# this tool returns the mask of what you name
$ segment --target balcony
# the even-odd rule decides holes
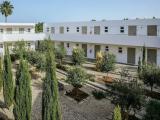
[[[115,35],[111,34],[105,35],[86,35],[70,34],[53,34],[49,36],[52,38],[50,39],[57,41],[76,42],[85,43],[102,44],[118,45],[133,46],[143,46],[145,45],[147,47],[160,48],[160,36],[141,36],[143,35],[136,36],[120,35]]]
[[[43,33],[29,33],[27,34],[0,34],[0,42],[4,42],[19,41],[21,40],[30,41],[43,40],[44,39],[46,35]]]

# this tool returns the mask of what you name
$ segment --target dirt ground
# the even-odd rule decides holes
[[[64,86],[64,90],[59,92],[60,98],[59,98],[61,106],[62,116],[63,116],[63,120],[109,120],[112,118],[112,114],[114,106],[114,105],[110,103],[110,100],[106,99],[107,98],[101,100],[97,100],[93,97],[92,92],[95,89],[89,86],[85,86],[80,90],[82,90],[88,94],[89,94],[89,97],[88,97],[83,101],[79,103],[76,102],[76,101],[69,97],[65,95],[65,92],[72,89],[72,86],[65,84]],[[42,107],[41,109],[42,97],[42,80],[40,80],[44,77],[44,73],[38,72],[31,72],[32,79],[31,83],[32,91],[32,114],[31,116],[32,120],[41,120],[41,113]],[[11,120],[14,119],[12,111],[13,107],[9,110],[8,110],[4,107],[3,92],[2,90],[0,93],[0,116],[4,116],[9,119]],[[64,76],[59,73],[57,73],[57,78],[60,79],[64,78],[66,76]],[[30,67],[31,71],[36,71],[34,67]],[[15,75],[15,66],[13,66],[13,67],[14,77]]]

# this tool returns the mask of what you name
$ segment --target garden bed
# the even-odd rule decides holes
[[[73,90],[68,92],[67,90],[66,95],[72,98],[78,102],[80,102],[85,99],[89,96],[88,94],[79,89],[75,89],[75,87]]]

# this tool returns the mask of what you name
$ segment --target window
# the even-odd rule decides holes
[[[24,33],[24,28],[19,28],[19,33],[22,34]]]
[[[26,30],[29,32],[31,32],[31,29],[29,28]]]
[[[105,48],[105,51],[109,51],[109,47],[107,45]]]
[[[47,26],[47,32],[51,31],[50,30],[49,26],[48,28]]]
[[[87,34],[87,26],[82,26],[82,34]]]
[[[71,47],[70,46],[69,42],[68,44],[67,42],[67,48]]]
[[[51,33],[55,34],[55,28],[53,27],[51,27]]]
[[[124,27],[121,26],[120,29],[120,33],[124,33]]]
[[[69,27],[67,27],[67,32],[69,32]]]
[[[148,25],[147,28],[147,35],[150,36],[157,36],[157,26],[155,25]]]
[[[30,48],[31,47],[31,43],[26,43],[28,44],[28,48]]]
[[[60,27],[59,29],[59,33],[62,34],[64,33],[64,27]]]
[[[124,52],[122,51],[122,47],[119,47],[118,50],[119,54],[120,53]]]
[[[76,44],[77,48],[79,45],[80,44]]]
[[[0,44],[0,48],[3,48],[3,44]]]
[[[77,32],[79,32],[79,27],[77,27]]]
[[[3,29],[0,29],[0,33],[3,33]]]
[[[94,34],[99,35],[100,33],[100,26],[94,26]]]
[[[7,34],[12,34],[12,28],[7,28]]]
[[[137,31],[137,27],[135,26],[128,26],[128,35],[131,36],[136,36]]]
[[[104,32],[108,32],[108,27],[104,27]]]

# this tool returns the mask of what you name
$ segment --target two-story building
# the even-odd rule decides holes
[[[45,34],[43,33],[39,34],[35,33],[35,23],[0,23],[0,54],[2,55],[4,52],[4,43],[6,42],[10,43],[10,47],[11,49],[14,45],[16,41],[27,41],[28,46],[29,48],[34,50],[35,48],[35,42],[38,40],[43,40],[45,38]]]
[[[53,40],[54,40],[56,45],[59,44],[63,44],[67,51],[67,55],[71,55],[74,47],[80,47],[84,49],[86,57],[88,58],[95,59],[96,55],[97,52],[101,50],[102,51],[106,51],[115,54],[117,62],[122,63],[133,64],[137,65],[140,56],[142,59],[142,48],[145,44],[146,50],[146,61],[160,65],[160,19],[137,19],[133,20],[112,20],[100,21],[78,22],[53,23],[44,24],[44,33],[49,36]]]

